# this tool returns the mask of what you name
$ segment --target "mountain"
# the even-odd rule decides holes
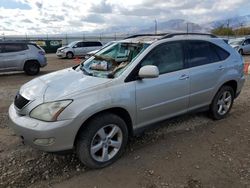
[[[188,20],[180,19],[173,19],[163,22],[159,22],[157,25],[157,32],[159,33],[176,32],[186,32],[188,28],[189,33],[190,32],[200,32],[205,30],[198,24],[191,22],[186,21]],[[146,28],[148,29],[143,29],[138,32],[142,33],[154,33],[155,31],[155,27],[151,26],[153,27]]]
[[[246,27],[250,26],[250,15],[246,15],[244,16],[240,16],[232,17],[228,19],[214,21],[210,23],[208,23],[207,27],[211,29],[213,29],[217,27],[222,26],[226,27],[229,22],[229,27],[233,27],[231,28],[236,29],[242,27]]]

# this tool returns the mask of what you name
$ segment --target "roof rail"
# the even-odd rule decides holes
[[[206,33],[171,33],[169,34],[168,34],[162,37],[161,39],[171,38],[175,36],[186,35],[197,35],[204,36],[208,36],[212,38],[216,38],[218,37],[212,34]]]
[[[165,36],[169,34],[170,33],[161,33],[157,34],[140,34],[132,35],[128,37],[127,37],[123,39],[128,39],[133,38],[147,36]]]

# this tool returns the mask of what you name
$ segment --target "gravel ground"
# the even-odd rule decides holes
[[[46,153],[36,150],[22,144],[19,139],[8,127],[8,123],[7,110],[15,94],[21,85],[35,77],[27,76],[23,73],[0,74],[0,173],[0,187],[117,187],[143,187],[147,188],[164,187],[250,187],[250,136],[249,131],[250,127],[250,80],[248,77],[241,95],[235,102],[234,106],[228,118],[220,121],[214,121],[208,118],[205,113],[186,115],[163,122],[157,125],[154,130],[147,131],[142,135],[131,140],[122,158],[114,164],[104,169],[98,170],[94,170],[86,169],[78,160],[74,154],[58,155]],[[40,73],[43,74],[75,65],[78,62],[74,60],[61,60],[54,57],[54,55],[48,55],[48,59],[49,65]],[[250,60],[249,55],[245,59]]]

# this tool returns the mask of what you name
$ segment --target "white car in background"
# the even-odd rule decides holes
[[[230,45],[242,55],[245,54],[249,54],[250,52],[250,38],[239,38],[237,39],[231,39],[229,42]]]
[[[65,46],[62,47],[57,49],[56,55],[61,58],[66,58],[71,59],[75,57],[76,56],[83,56],[87,54],[89,52],[94,50],[98,50],[102,48],[102,43],[98,41],[75,41]]]
[[[101,49],[95,50],[89,52],[85,55],[85,59],[87,59],[98,52],[100,50],[105,48],[106,47],[111,45],[115,43],[117,41],[111,41],[109,42],[104,45],[103,46]]]

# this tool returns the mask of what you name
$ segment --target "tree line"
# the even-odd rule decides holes
[[[220,26],[216,28],[211,31],[213,33],[211,34],[222,36],[239,36],[250,35],[250,27],[243,27],[236,29],[234,29],[230,27],[226,27],[222,25],[223,26]]]

